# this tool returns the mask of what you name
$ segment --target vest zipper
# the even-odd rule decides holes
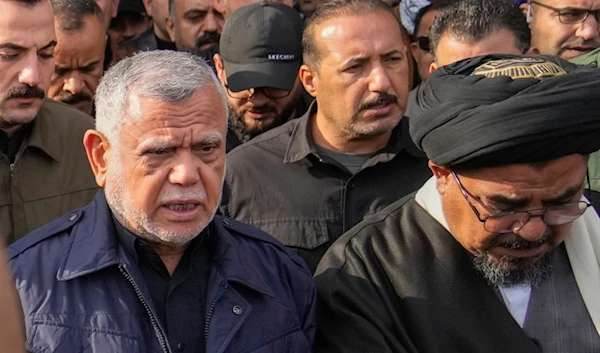
[[[221,288],[217,296],[212,303],[206,316],[205,327],[205,344],[208,345],[208,341],[209,327],[212,316],[218,302],[221,299],[225,292],[228,287],[228,282],[225,282],[221,287]]]
[[[13,178],[14,174],[15,164],[13,163],[11,163],[9,167],[10,169],[10,173],[11,179]]]
[[[151,323],[162,349],[163,353],[171,353],[169,348],[164,334],[158,325],[157,320],[155,316],[147,302],[141,293],[140,289],[134,281],[132,277],[125,268],[124,265],[118,265],[119,269],[122,274],[130,283],[133,287],[135,291],[138,298],[144,307],[150,319]]]

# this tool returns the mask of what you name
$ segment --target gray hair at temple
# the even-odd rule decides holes
[[[58,29],[63,32],[75,32],[83,29],[85,16],[95,16],[99,19],[101,24],[105,22],[105,17],[101,9],[94,0],[51,0],[55,17],[57,18]]]
[[[523,14],[513,0],[461,0],[441,9],[440,15],[435,19],[429,32],[432,53],[435,58],[438,44],[443,35],[450,35],[462,41],[478,42],[500,29],[507,29],[513,32],[517,40],[517,46],[522,53],[526,52],[530,45],[531,36],[529,27]]]
[[[229,112],[227,97],[220,83],[210,67],[201,58],[188,53],[163,50],[143,52],[122,60],[106,72],[100,82],[95,95],[96,119],[96,129],[106,137],[113,148],[118,149],[121,129],[124,125],[133,123],[142,118],[142,112],[137,98],[146,98],[162,102],[175,103],[184,101],[200,90],[207,89],[213,89],[217,91],[221,99],[211,104],[223,104],[225,111]]]

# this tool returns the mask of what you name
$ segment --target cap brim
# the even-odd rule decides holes
[[[227,73],[227,82],[229,89],[235,92],[245,90],[250,88],[269,87],[284,90],[291,91],[298,76],[298,71],[301,64],[301,61],[285,62],[273,62],[236,64],[223,60],[226,73]]]

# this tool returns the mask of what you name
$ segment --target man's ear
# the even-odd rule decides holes
[[[409,48],[412,55],[415,60],[419,57],[421,53],[420,52],[419,53],[420,49],[417,42],[411,42]]]
[[[531,4],[527,3],[523,3],[519,5],[519,8],[525,17],[528,24],[529,23],[531,22],[533,18],[533,14]]]
[[[306,64],[302,64],[299,70],[299,78],[303,85],[307,93],[309,93],[312,97],[316,97],[318,86],[319,81],[318,76],[315,71]]]
[[[151,8],[152,10],[151,4],[153,0],[142,0],[145,10],[146,14],[148,17],[152,17],[152,13]],[[126,0],[121,0],[124,1]]]
[[[169,35],[171,42],[175,43],[176,41],[174,27],[174,20],[170,17],[172,16],[168,16],[165,20],[165,26]]]
[[[217,75],[222,84],[225,85],[227,81],[226,78],[226,74],[222,58],[219,53],[215,53],[213,57],[213,59],[216,71],[217,71]]]
[[[436,178],[436,183],[438,191],[442,196],[451,184],[453,180],[452,171],[447,167],[435,165],[432,161],[428,161],[428,165],[433,174]]]
[[[111,19],[116,17],[118,13],[118,9],[120,0],[112,0],[114,4],[113,8],[113,12],[110,14],[111,18]],[[126,0],[121,0],[124,1],[128,1]]]
[[[87,130],[84,136],[83,142],[92,171],[95,176],[96,182],[100,187],[104,187],[108,168],[108,157],[110,146],[105,136],[97,130]]]
[[[429,72],[430,74],[434,72],[438,67],[437,63],[434,61],[430,64],[429,68]]]

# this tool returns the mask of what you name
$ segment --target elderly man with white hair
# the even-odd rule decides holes
[[[28,350],[32,352],[308,352],[312,349],[315,329],[315,289],[309,272],[298,257],[268,235],[254,228],[215,214],[220,201],[225,164],[225,140],[227,124],[227,100],[219,82],[202,60],[189,54],[169,51],[153,51],[139,54],[120,62],[106,73],[96,93],[96,130],[89,130],[84,137],[84,145],[98,185],[103,188],[89,205],[68,214],[11,246],[9,256],[25,316]]]

